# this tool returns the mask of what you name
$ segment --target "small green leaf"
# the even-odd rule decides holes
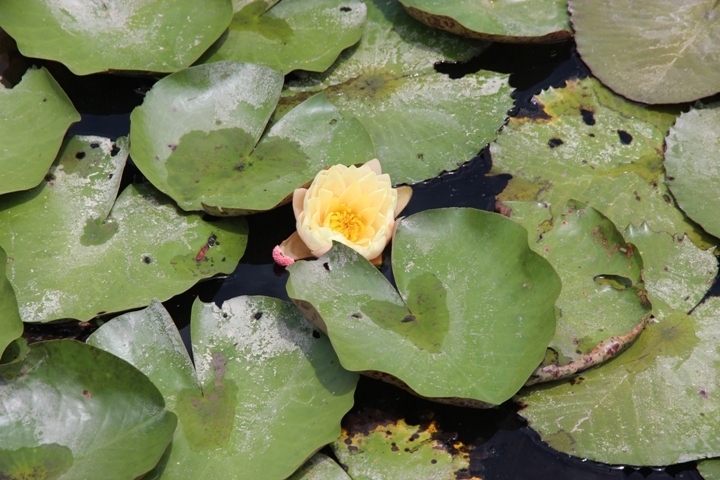
[[[362,36],[367,10],[366,5],[357,0],[284,0],[268,10],[265,1],[259,0],[251,3],[235,14],[228,30],[202,57],[201,62],[206,63],[225,60],[258,64],[287,73],[297,69],[319,72],[326,70],[343,50],[355,44]]]
[[[0,408],[4,425],[0,432],[0,476],[7,478],[31,478],[24,475],[44,474],[43,478],[95,479],[100,471],[104,479],[126,480],[140,476],[152,469],[171,440],[177,421],[175,415],[165,410],[165,404],[159,391],[142,373],[123,360],[102,350],[71,340],[35,343],[21,361],[0,365]]]
[[[32,68],[25,73],[21,82],[12,89],[8,89],[0,84],[0,136],[3,140],[0,152],[0,194],[32,188],[39,184],[47,172],[59,149],[66,131],[71,124],[80,120],[80,116],[65,93],[45,68],[38,69]]]
[[[328,253],[315,261],[300,261],[289,267],[288,294],[316,324],[324,325],[343,366],[351,370],[384,372],[399,379],[420,395],[430,397],[455,397],[499,404],[511,397],[540,363],[555,330],[555,301],[560,291],[560,281],[550,265],[528,247],[526,230],[502,216],[473,209],[436,209],[422,212],[403,219],[399,224],[393,242],[393,273],[399,289],[399,294],[375,267],[349,247],[336,243]]]

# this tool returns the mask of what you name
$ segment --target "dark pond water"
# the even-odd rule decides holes
[[[356,395],[356,404],[350,414],[370,414],[390,419],[405,418],[409,424],[425,424],[434,419],[441,431],[441,438],[449,444],[459,441],[472,446],[470,474],[489,480],[650,479],[702,479],[692,463],[662,468],[639,468],[604,465],[559,453],[546,446],[517,413],[519,407],[509,402],[494,410],[478,410],[440,405],[420,399],[394,387],[372,379],[361,378]],[[200,282],[188,292],[164,302],[187,340],[190,305],[198,295],[202,301],[221,303],[226,299],[241,295],[266,295],[287,299],[285,288],[287,272],[272,264],[271,249],[294,231],[294,219],[290,205],[249,217],[250,236],[246,254],[233,274]],[[40,63],[47,67],[60,83],[82,115],[82,121],[71,128],[70,134],[91,134],[115,138],[129,133],[129,112],[143,102],[144,94],[154,83],[152,78],[108,75],[74,76],[61,65],[50,62],[35,62],[17,57],[5,66],[12,82],[13,73],[18,81],[27,64]],[[480,56],[464,64],[442,64],[435,67],[440,71],[456,78],[468,72],[484,69],[510,73],[516,104],[511,114],[530,112],[536,108],[530,101],[533,95],[550,86],[561,87],[567,78],[588,76],[588,72],[575,53],[571,42],[547,46],[526,46],[494,45]],[[405,215],[432,208],[458,206],[492,210],[496,194],[503,190],[509,176],[487,177],[492,162],[486,150],[481,150],[478,155],[458,170],[414,186],[414,193]],[[64,325],[27,326],[26,337],[86,337],[94,327],[74,324]],[[130,164],[124,175],[124,183],[143,182],[142,175]],[[388,264],[381,269],[391,279]]]

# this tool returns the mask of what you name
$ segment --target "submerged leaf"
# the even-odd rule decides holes
[[[297,262],[289,267],[288,294],[316,324],[324,326],[344,367],[354,371],[376,371],[392,375],[422,396],[437,398],[454,397],[499,404],[514,394],[540,362],[555,329],[554,304],[560,289],[559,279],[548,263],[527,247],[527,231],[502,216],[472,209],[440,209],[422,212],[403,219],[398,226],[393,243],[393,270],[400,294],[366,259],[340,243],[318,260]]]
[[[96,348],[71,340],[36,343],[21,361],[0,366],[0,416],[4,420],[0,432],[0,478],[36,478],[91,478],[97,478],[99,472],[108,480],[125,480],[143,475],[155,465],[170,441],[177,422],[175,415],[165,410],[165,403],[158,389],[139,371],[125,361]]]
[[[98,137],[73,137],[67,141],[49,175],[41,185],[30,191],[6,195],[0,198],[0,244],[8,253],[8,278],[17,292],[21,318],[27,322],[45,322],[65,318],[87,320],[102,313],[126,310],[146,305],[155,297],[166,299],[189,288],[200,279],[222,272],[231,273],[244,252],[247,236],[245,220],[237,219],[209,223],[194,215],[179,212],[176,206],[148,185],[130,185],[116,198],[127,154],[126,141],[120,138],[116,144],[107,139]]]
[[[3,353],[10,343],[21,336],[23,332],[23,324],[19,313],[17,299],[11,284],[8,280],[6,274],[0,274],[0,358],[3,358]],[[4,250],[0,247],[0,265],[6,265],[7,260],[7,256]]]
[[[341,418],[351,406],[357,375],[341,369],[327,338],[318,333],[292,304],[267,297],[236,297],[225,302],[221,308],[198,301],[194,303],[191,324],[194,368],[170,317],[159,302],[154,302],[148,309],[123,315],[105,324],[90,337],[88,342],[114,353],[129,361],[147,375],[160,389],[170,410],[177,413],[179,423],[171,445],[153,473],[155,478],[204,478],[210,470],[214,479],[231,479],[286,478],[316,450],[338,436]]]
[[[12,89],[8,89],[0,85],[0,137],[2,141],[0,152],[0,194],[29,189],[39,184],[47,172],[59,149],[66,131],[71,124],[80,120],[80,116],[65,93],[45,68],[37,69],[32,68],[26,72],[21,82]]]
[[[434,421],[427,425],[408,425],[404,419],[378,419],[372,415],[353,415],[348,418],[349,427],[344,429],[339,438],[330,445],[339,460],[347,469],[353,480],[370,480],[382,478],[404,478],[448,480],[463,478],[470,464],[470,457],[460,442],[455,442],[451,448],[436,437],[440,430]]]

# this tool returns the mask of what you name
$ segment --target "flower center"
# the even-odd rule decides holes
[[[329,228],[341,234],[351,242],[355,242],[365,229],[365,225],[360,217],[343,204],[337,208],[339,209],[329,214]]]

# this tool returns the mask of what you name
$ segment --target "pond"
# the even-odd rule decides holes
[[[530,403],[530,419],[545,427],[547,413],[543,409],[552,409],[553,405],[545,405],[532,395],[541,395],[546,387],[533,388],[519,397],[505,401],[495,409],[480,409],[435,403],[407,392],[393,385],[361,375],[353,395],[349,383],[353,381],[339,378],[342,374],[328,373],[328,378],[332,376],[333,388],[345,391],[344,404],[334,404],[335,398],[315,399],[314,393],[297,393],[294,389],[292,395],[298,395],[298,403],[311,402],[308,399],[328,403],[327,412],[348,412],[343,416],[342,427],[344,428],[340,440],[335,441],[333,447],[325,446],[319,452],[341,464],[347,464],[347,458],[370,446],[389,456],[397,454],[398,457],[388,463],[388,471],[402,471],[420,458],[427,464],[447,463],[456,466],[453,479],[525,479],[525,478],[542,478],[542,479],[621,479],[622,478],[640,479],[645,478],[655,480],[676,479],[702,479],[694,461],[680,462],[669,466],[632,466],[619,462],[611,465],[580,458],[552,449],[528,424],[523,417],[523,409]],[[200,358],[195,358],[199,374],[212,372],[213,379],[204,385],[205,391],[199,396],[187,380],[174,380],[180,383],[186,382],[182,390],[179,388],[172,401],[177,401],[176,412],[182,424],[187,445],[178,443],[177,449],[187,448],[193,455],[214,450],[219,452],[226,447],[229,437],[236,434],[230,432],[239,388],[232,379],[237,374],[225,366],[229,364],[223,355],[226,355],[208,350],[202,355],[198,346],[204,342],[209,345],[221,341],[199,326],[191,335],[191,318],[202,318],[206,325],[224,325],[225,319],[233,316],[235,311],[253,311],[253,319],[264,322],[276,312],[287,307],[277,307],[268,303],[241,305],[233,302],[238,297],[259,295],[291,301],[288,291],[295,292],[294,298],[299,304],[306,300],[298,293],[301,287],[294,285],[289,288],[288,281],[293,275],[300,275],[302,266],[294,265],[286,269],[273,262],[273,249],[296,231],[296,220],[292,202],[272,208],[256,208],[262,211],[255,213],[255,209],[247,207],[247,228],[237,226],[227,229],[228,235],[242,235],[242,232],[250,232],[244,240],[247,242],[235,271],[218,274],[203,272],[203,276],[195,285],[161,303],[179,330],[189,356],[192,358],[194,351]],[[513,89],[512,98],[514,102],[508,115],[512,118],[503,128],[509,136],[523,128],[523,122],[553,123],[561,113],[567,99],[558,100],[558,104],[553,104],[550,95],[538,101],[541,92],[556,92],[566,87],[567,82],[587,97],[588,90],[599,98],[596,110],[592,102],[580,103],[579,109],[582,113],[581,122],[590,127],[604,120],[600,117],[607,114],[602,110],[613,102],[602,96],[607,93],[596,93],[601,89],[580,82],[593,76],[576,51],[574,40],[564,40],[564,41],[542,45],[513,45],[513,44],[494,43],[468,60],[439,62],[432,67],[438,72],[454,80],[468,79],[479,70],[492,73],[509,74],[509,85]],[[512,152],[501,140],[492,142],[493,145],[475,145],[472,154],[455,159],[452,170],[449,166],[444,172],[426,181],[412,182],[415,175],[426,178],[422,173],[416,173],[412,169],[403,169],[400,175],[412,185],[413,195],[402,215],[403,217],[442,208],[472,207],[487,212],[499,212],[511,216],[533,232],[532,225],[546,228],[536,237],[539,244],[541,240],[547,241],[546,256],[551,259],[550,252],[580,243],[583,239],[552,239],[552,219],[548,220],[550,205],[543,206],[548,212],[527,212],[521,201],[530,197],[523,198],[523,192],[514,189],[530,188],[523,184],[509,183],[514,176],[509,174],[524,170],[522,166],[512,165]],[[142,121],[148,124],[151,131],[154,128],[165,129],[167,126],[159,124],[167,122],[168,125],[173,122],[173,113],[156,118],[150,113],[141,118],[136,108],[141,106],[158,82],[158,78],[143,75],[115,74],[75,75],[60,63],[23,57],[15,50],[12,41],[0,31],[0,55],[4,55],[0,73],[8,84],[18,85],[22,77],[30,66],[44,67],[60,85],[82,117],[67,130],[66,138],[90,135],[114,140],[130,135],[131,123],[139,124]],[[602,238],[604,245],[609,237],[611,245],[605,250],[610,258],[619,251],[621,258],[630,273],[611,271],[593,272],[594,285],[611,286],[607,290],[631,292],[635,298],[616,300],[629,313],[627,316],[633,319],[632,327],[642,316],[651,314],[647,293],[643,288],[641,273],[642,261],[636,259],[640,255],[633,251],[634,246],[623,239],[622,235],[641,243],[642,232],[620,231],[619,217],[613,216],[611,221],[603,215],[612,210],[612,201],[602,204],[602,199],[592,204],[603,212],[596,212],[590,206],[578,203],[579,207],[573,207],[573,201],[589,201],[583,197],[575,200],[572,195],[568,196],[568,211],[562,213],[564,223],[572,222],[571,214],[581,210],[580,216],[596,215],[597,229],[592,234],[594,238],[603,225],[600,236],[595,238],[595,244]],[[112,320],[117,316],[117,313],[105,313],[105,309],[88,306],[87,322],[25,323],[23,336],[29,343],[70,337],[85,342],[92,333],[104,331],[98,327],[116,325]],[[196,236],[203,239],[200,250],[197,249],[197,242],[193,243],[192,258],[184,264],[178,259],[182,255],[167,256],[176,270],[187,273],[205,261],[205,255],[208,255],[207,263],[214,262],[220,264],[219,257],[210,255],[221,251],[232,262],[233,251],[220,232],[226,232],[226,226],[234,220],[203,215],[201,221],[204,223]],[[334,94],[351,98],[344,107],[360,116],[368,113],[362,110],[366,105],[385,95],[391,95],[393,89],[400,89],[397,78],[385,77],[379,72],[363,80],[363,86],[354,81],[354,86],[345,93],[338,94],[330,88],[330,97]],[[149,169],[138,160],[137,166],[131,154],[123,171],[117,190],[122,191],[128,186],[138,186],[140,189],[156,183],[157,172]],[[709,271],[709,261],[715,269],[716,261],[709,251],[692,258],[698,266],[696,270],[703,270],[702,281],[695,279],[704,285],[701,295],[699,286],[693,290],[693,296],[689,295],[681,305],[673,305],[679,312],[683,308],[691,309],[708,289],[716,270]],[[83,247],[102,245],[118,231],[124,228],[105,224],[102,218],[95,219],[97,224],[88,223],[80,241]],[[235,346],[244,341],[238,337],[253,337],[262,345],[253,351],[254,358],[265,360],[271,350],[273,353],[280,348],[282,342],[293,336],[284,330],[280,339],[273,337],[269,340],[256,332],[244,331],[233,338]],[[301,94],[299,99],[279,100],[277,117],[272,117],[268,124],[261,123],[257,138],[292,116],[298,103],[309,95]],[[58,464],[51,468],[45,478],[56,478],[72,465],[72,456],[60,447],[56,450],[49,449],[41,454],[54,459]],[[679,324],[673,326],[673,329],[656,334],[673,339],[681,339],[671,345],[696,345],[695,332],[688,333]],[[630,145],[633,147],[644,141],[636,131],[619,124],[613,133],[618,136],[617,145]],[[570,145],[575,140],[566,130],[558,128],[558,134],[543,140],[541,144],[545,148],[552,150]],[[289,85],[306,86],[308,81],[306,73],[294,72],[283,77],[272,73],[268,79],[278,82],[278,89],[284,83]],[[397,289],[395,275],[404,275],[399,270],[392,272],[390,247],[387,248],[379,272]],[[157,399],[142,405],[157,416],[151,420],[157,422],[158,429],[170,429],[170,419],[162,417]],[[3,468],[10,470],[21,464],[24,458],[36,458],[37,451],[14,450],[13,465],[8,466],[0,459],[0,473],[4,473]],[[494,279],[504,276],[495,269],[477,276],[483,278],[466,281],[467,291],[472,292],[476,282],[494,282]],[[105,146],[99,140],[91,140],[90,146],[72,146],[78,149],[77,154],[72,151],[77,160],[82,160],[86,155],[92,156],[92,150],[97,150],[99,144],[103,149]],[[162,252],[142,253],[141,262],[153,267],[165,261]],[[297,445],[284,445],[279,456],[287,455],[304,458],[313,452],[304,452]],[[133,237],[174,236],[172,231],[155,232],[150,226],[140,231],[133,231]],[[638,166],[622,167],[652,177],[656,172],[648,159],[646,165],[638,161]],[[193,157],[180,143],[165,146],[169,148],[168,158],[171,159],[177,150],[177,158]],[[432,351],[435,345],[428,343],[422,333],[407,334],[423,350]],[[412,114],[412,111],[401,113],[389,134],[390,137],[403,131],[403,122],[410,120],[402,116]],[[183,197],[177,201],[187,210],[199,210],[191,206],[200,204],[198,198]],[[314,381],[319,379],[327,387],[332,382],[319,373],[299,373],[298,378],[311,378]],[[568,434],[570,444],[557,436],[547,435],[566,451],[573,451],[572,442],[575,442]],[[705,400],[712,391],[709,379],[707,384],[697,387],[697,391],[692,392]],[[706,247],[714,242],[699,227],[696,230],[699,239],[692,239]],[[207,198],[222,198],[223,193],[213,197],[214,191],[203,200],[201,208],[217,213],[217,204],[207,203]],[[349,262],[345,256],[322,264],[328,272],[335,269],[335,266]],[[587,353],[596,342],[589,346],[582,344],[584,340],[576,337],[572,349],[578,348],[577,353]],[[61,184],[62,177],[59,170],[55,170],[55,174],[48,174],[43,181],[51,187],[56,180]],[[72,418],[76,412],[82,412],[85,407],[75,401],[71,407],[62,407]],[[82,399],[88,400],[101,397],[91,387],[82,390]],[[152,398],[151,385],[143,385],[137,388],[142,391],[136,395]],[[251,166],[249,152],[234,170],[243,170]],[[357,143],[359,156],[363,147],[364,139],[347,136],[345,141]],[[146,380],[132,376],[136,373],[124,373],[120,382],[129,381],[129,377],[139,384]],[[251,201],[274,204],[271,196],[277,192],[267,193],[268,200],[259,195]],[[120,140],[116,146],[114,143],[110,157],[113,158],[125,148]],[[573,377],[568,384],[573,386],[583,384],[585,377],[581,374]],[[166,465],[172,448],[165,453],[159,471],[172,468]],[[109,369],[114,368],[111,360],[98,357],[98,363]],[[6,374],[6,385],[11,379],[27,374],[20,371]],[[313,339],[326,339],[319,331],[320,328],[310,329]],[[159,318],[161,306],[153,304],[150,316]],[[11,211],[14,206],[25,201],[13,201],[0,208],[2,210]],[[266,447],[260,442],[249,448],[250,455]],[[646,199],[644,191],[631,190],[639,202]],[[122,348],[130,349],[117,338],[122,339],[122,333],[108,344],[124,345]],[[309,358],[320,353],[302,348],[302,354]],[[168,190],[177,193],[178,184],[168,180]],[[275,384],[280,393],[286,384],[292,384],[290,379]],[[601,198],[603,194],[623,196],[626,192],[604,191],[599,194]],[[49,347],[45,355],[49,357],[62,355]],[[173,202],[159,197],[149,203],[166,205],[163,202]],[[532,164],[535,151],[528,150],[528,165]],[[681,245],[682,238],[677,243],[677,248],[689,248],[690,240],[686,239],[684,247]],[[707,295],[714,296],[718,294],[718,286],[716,284]],[[148,139],[142,137],[143,134],[135,134],[139,145]],[[441,231],[445,226],[442,221],[431,223]],[[625,113],[624,106],[618,107],[621,114],[634,119],[633,115]],[[620,340],[614,351],[621,350],[627,345]],[[667,114],[659,108],[658,111],[653,110],[652,115],[662,116]],[[621,176],[615,169],[606,176],[616,178]],[[374,310],[367,303],[363,305],[363,313]],[[178,175],[176,172],[164,172],[158,177]],[[313,308],[320,310],[321,299],[317,298]],[[415,315],[408,315],[404,320],[415,322]],[[145,478],[159,478],[155,470]],[[311,282],[313,276],[303,277],[303,283]],[[534,265],[527,268],[531,271],[535,266],[530,259],[524,265]],[[226,310],[213,309],[212,303],[221,308],[224,303]],[[655,387],[649,385],[647,395],[656,394],[657,392],[649,390]],[[558,410],[562,411],[563,398],[559,398]],[[123,401],[118,409],[131,408]],[[218,180],[218,191],[223,189],[222,179]],[[308,421],[308,424],[320,424],[324,420]],[[652,450],[652,438],[644,439]],[[228,209],[244,209],[238,205],[231,205]],[[371,283],[370,276],[358,284]],[[436,395],[437,397],[459,397],[460,395]],[[263,426],[263,429],[279,428],[277,425]],[[477,247],[476,253],[482,254],[484,246]],[[645,267],[647,272],[654,267],[649,262]],[[562,349],[554,344],[552,346],[563,355]],[[222,238],[222,245],[216,245],[218,236]],[[57,467],[57,476],[53,476],[51,469]],[[575,426],[577,428],[585,421],[581,418]],[[273,151],[270,147],[266,151],[269,158]],[[461,271],[461,265],[454,264],[457,272]],[[463,105],[462,108],[472,110],[473,106]],[[682,105],[683,112],[689,109],[689,105]],[[628,326],[618,331],[623,333],[629,330]],[[465,123],[475,122],[464,116]],[[138,322],[137,318],[129,317],[131,322]],[[53,373],[42,373],[50,379]],[[418,153],[418,160],[423,160],[423,154]],[[673,119],[679,109],[672,110]],[[210,141],[218,142],[218,137],[212,137]],[[370,128],[372,135],[381,135]],[[614,251],[611,248],[614,242],[618,242]],[[205,420],[196,421],[196,414]],[[452,226],[448,222],[447,230],[452,231]],[[451,258],[452,251],[443,253]],[[546,276],[547,283],[552,283],[552,279]],[[526,213],[532,221],[524,220]],[[192,274],[195,281],[201,276]],[[269,370],[261,374],[271,376]],[[130,113],[135,111],[132,123]],[[399,229],[397,235],[406,235]],[[457,151],[467,150],[465,145]],[[322,355],[335,355],[324,351]],[[542,187],[551,190],[553,185]],[[402,254],[393,252],[399,259]],[[139,343],[145,340],[132,338]],[[597,205],[607,206],[607,211]],[[699,333],[701,327],[699,323],[696,329]],[[321,369],[316,363],[312,368]],[[648,182],[656,190],[652,180]],[[387,326],[381,327],[398,332]],[[597,337],[604,340],[608,335]],[[213,461],[207,462],[212,469]],[[530,290],[524,282],[522,287]],[[303,310],[309,318],[313,316]],[[474,99],[466,100],[469,105]],[[626,341],[631,343],[635,336]],[[405,351],[397,352],[400,357]],[[351,102],[360,99],[356,105]],[[594,138],[594,132],[587,135]],[[275,107],[272,106],[268,118]],[[286,144],[276,148],[286,148]],[[165,274],[157,274],[158,279]],[[88,365],[77,360],[80,365]],[[88,374],[88,379],[96,374]],[[334,125],[336,118],[329,123]],[[53,406],[45,405],[44,408],[51,408]],[[151,361],[148,368],[153,369]],[[260,143],[256,148],[261,151]],[[536,164],[541,168],[539,159]],[[204,307],[197,299],[206,304]],[[186,121],[195,121],[188,117]],[[643,317],[645,323],[649,317]],[[621,424],[618,428],[627,428]],[[279,77],[272,80],[272,75]],[[285,155],[292,157],[292,152]],[[612,327],[607,330],[615,332]],[[361,368],[354,370],[371,370]],[[111,180],[113,173],[108,174]],[[669,198],[666,203],[672,204]],[[225,256],[222,257],[222,262],[225,262]],[[93,285],[91,280],[88,289]],[[269,439],[273,434],[268,432]],[[543,287],[537,286],[536,291]],[[572,311],[569,305],[567,311]],[[129,329],[126,333],[132,335]],[[656,133],[649,133],[649,137]],[[409,384],[409,380],[403,378]],[[359,162],[348,162],[348,163],[359,163]]]

